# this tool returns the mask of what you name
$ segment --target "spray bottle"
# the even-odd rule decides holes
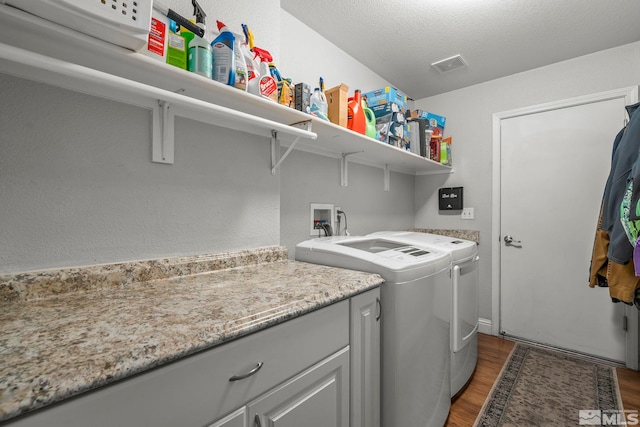
[[[240,36],[235,34],[234,46],[235,66],[235,76],[234,87],[243,91],[247,91],[248,85],[248,71],[246,61],[242,49],[242,41]]]
[[[235,58],[234,51],[235,35],[220,21],[216,21],[218,29],[220,33],[211,43],[212,56],[213,60],[213,79],[224,84],[231,85],[235,85]]]
[[[252,52],[254,45],[253,35],[247,25],[242,24],[242,28],[245,36],[245,42],[241,44],[242,51],[247,67],[247,91],[255,95],[260,95],[259,84],[259,63],[255,60],[255,56]]]
[[[188,70],[209,78],[212,78],[212,60],[211,49],[204,33],[202,37],[195,35],[189,43],[188,54]],[[194,14],[196,18],[196,25],[206,31],[205,19],[206,15],[196,0],[191,0],[194,8]]]
[[[259,81],[259,89],[260,95],[273,101],[278,102],[278,90],[276,81],[269,71],[269,64],[272,60],[271,54],[266,50],[255,47],[253,49],[260,61],[259,70],[260,74]]]

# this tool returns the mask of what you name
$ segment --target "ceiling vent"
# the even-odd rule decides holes
[[[440,73],[444,73],[452,71],[456,69],[462,68],[467,66],[466,62],[464,61],[460,54],[432,63],[431,66],[437,69]]]

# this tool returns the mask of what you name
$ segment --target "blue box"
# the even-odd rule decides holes
[[[363,98],[366,98],[368,107],[375,111],[374,107],[389,104],[396,104],[401,112],[405,112],[407,108],[407,96],[395,88],[387,86],[383,88],[367,92],[363,94]]]
[[[429,127],[430,129],[434,130],[434,135],[443,135],[446,122],[446,118],[442,116],[436,114],[421,110],[416,110],[411,112],[410,117],[416,119],[423,119],[428,121]]]

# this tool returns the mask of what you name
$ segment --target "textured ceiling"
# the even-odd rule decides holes
[[[605,49],[640,40],[640,0],[405,0],[401,2],[396,0],[281,0],[281,7],[414,99],[418,99],[539,67]],[[457,54],[461,55],[469,66],[441,74],[430,64]]]

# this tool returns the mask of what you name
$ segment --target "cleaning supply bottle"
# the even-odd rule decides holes
[[[362,104],[361,102],[362,107],[365,117],[366,124],[365,125],[365,135],[371,138],[376,138],[376,120],[374,112],[369,108],[368,108],[366,100],[362,98]]]
[[[324,93],[318,87],[314,89],[314,93],[311,95],[310,102],[310,113],[324,120],[328,120],[328,105]]]
[[[255,47],[253,49],[260,61],[259,70],[260,75],[259,80],[259,92],[261,96],[274,101],[274,102],[278,102],[278,93],[277,82],[271,74],[268,65],[272,60],[271,54],[266,50]]]
[[[211,43],[212,56],[213,60],[213,80],[217,81],[221,83],[234,86],[235,82],[235,56],[234,51],[235,35],[220,21],[216,21],[218,29],[220,33]]]
[[[247,91],[255,95],[260,95],[259,84],[259,63],[255,60],[256,56],[252,53],[252,49],[254,48],[253,35],[246,24],[242,24],[243,32],[245,36],[245,42],[241,43],[241,48],[247,67]]]
[[[242,42],[241,37],[235,35],[234,45],[235,67],[235,78],[233,86],[238,89],[245,91],[247,91],[248,81],[248,70],[245,58],[241,48]]]
[[[347,128],[353,131],[361,134],[365,134],[366,130],[366,120],[362,106],[361,90],[355,90],[353,97],[348,98],[347,111]]]
[[[206,39],[206,35],[200,37],[195,34],[189,43],[188,54],[188,70],[209,78],[212,78],[212,58],[210,44]],[[192,0],[192,2],[196,19],[196,25],[206,31],[205,19],[206,15],[196,0]]]

